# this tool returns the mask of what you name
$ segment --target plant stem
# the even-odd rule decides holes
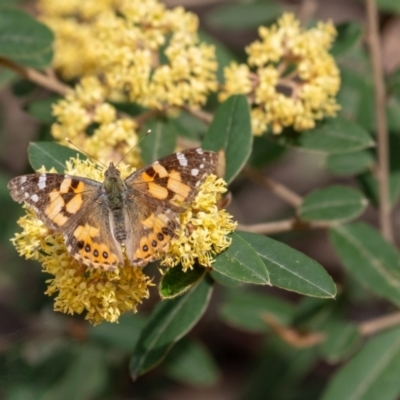
[[[395,312],[395,313],[369,320],[359,324],[359,329],[360,333],[364,336],[368,336],[389,328],[393,327],[400,324],[400,312]]]
[[[248,166],[243,169],[243,174],[250,179],[255,182],[260,184],[269,189],[276,195],[289,204],[296,208],[300,206],[303,200],[301,196],[291,190],[282,184],[264,176],[258,171]]]
[[[54,92],[62,95],[66,95],[71,89],[70,87],[64,84],[56,78],[56,77],[53,73],[44,74],[32,68],[22,66],[15,63],[7,59],[0,57],[0,65],[8,68],[14,71],[23,77],[41,86]]]
[[[379,190],[379,217],[382,234],[387,241],[393,241],[393,236],[390,216],[391,212],[389,190],[389,163],[388,136],[386,116],[386,105],[385,90],[383,74],[380,42],[378,30],[378,13],[376,7],[375,0],[366,0],[367,17],[369,33],[369,44],[373,70],[373,75],[375,90],[375,106],[377,134],[377,142],[378,164],[377,178]]]
[[[237,228],[238,230],[255,233],[264,234],[275,234],[290,231],[300,230],[319,229],[323,229],[331,227],[336,225],[336,223],[322,222],[308,222],[302,221],[296,218],[291,218],[285,220],[255,224],[251,225],[245,225],[239,224]]]

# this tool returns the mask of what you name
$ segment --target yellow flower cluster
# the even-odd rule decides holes
[[[216,74],[217,66],[214,51],[214,47],[200,42],[197,35],[198,17],[180,7],[170,10],[157,0],[89,0],[81,1],[75,0],[68,4],[54,0],[38,0],[42,19],[56,34],[55,60],[54,65],[66,79],[101,74],[102,84],[107,87],[110,96],[135,102],[145,107],[159,109],[183,105],[198,107],[205,103],[208,94],[217,88]]]
[[[114,106],[105,101],[109,93],[97,78],[88,76],[82,79],[80,84],[64,98],[53,105],[53,115],[57,117],[57,122],[52,125],[52,135],[64,144],[63,139],[68,138],[76,145],[92,156],[106,163],[111,161],[118,162],[130,151],[124,161],[135,167],[140,165],[139,151],[137,147],[138,137],[136,130],[136,124],[132,118],[125,117],[119,117],[117,111]],[[90,127],[94,127],[90,136],[88,132]]]
[[[184,271],[193,267],[195,262],[205,267],[210,267],[214,260],[216,255],[225,250],[231,243],[231,239],[226,236],[236,229],[237,223],[232,220],[232,216],[223,209],[219,210],[217,204],[221,197],[222,193],[226,193],[226,182],[220,178],[219,179],[214,175],[209,175],[201,187],[201,189],[190,208],[180,215],[180,228],[177,233],[176,237],[172,240],[169,250],[162,260],[161,264],[165,266],[172,267],[181,262]]]
[[[243,94],[247,95],[252,106],[252,124],[254,135],[260,135],[269,128],[274,134],[280,134],[284,127],[292,126],[296,131],[301,131],[314,128],[316,121],[328,116],[335,116],[339,108],[335,98],[340,86],[340,74],[334,59],[328,52],[336,35],[335,29],[332,23],[318,23],[316,27],[308,30],[303,30],[293,14],[284,14],[271,28],[259,27],[260,40],[254,42],[247,47],[248,63],[240,65],[233,63],[225,69],[225,84],[220,96],[221,101],[234,94]]]
[[[146,275],[141,268],[132,267],[126,258],[124,265],[114,271],[104,271],[83,266],[71,257],[67,250],[62,234],[55,234],[49,231],[40,219],[32,212],[28,210],[26,215],[17,222],[22,228],[22,232],[16,234],[12,241],[20,255],[28,259],[34,259],[42,264],[43,271],[51,275],[48,281],[47,295],[55,295],[54,310],[69,314],[86,312],[85,318],[95,325],[103,321],[117,322],[120,315],[127,311],[136,312],[138,304],[150,295],[148,288],[152,283],[152,279]],[[181,216],[181,228],[172,242],[169,250],[161,261],[162,265],[173,266],[181,262],[184,270],[191,268],[196,261],[202,266],[210,266],[215,255],[221,252],[230,245],[230,240],[225,236],[235,229],[236,225],[226,211],[218,209],[216,204],[222,193],[226,191],[226,183],[212,175],[206,179],[190,209]],[[82,176],[99,181],[104,179],[104,172],[89,160],[71,159],[66,165],[66,173],[77,176]],[[133,171],[129,166],[119,168],[124,179]],[[43,168],[40,172],[46,172]]]

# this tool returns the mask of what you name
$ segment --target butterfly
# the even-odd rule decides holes
[[[160,258],[167,249],[179,226],[179,215],[189,207],[198,193],[201,185],[207,176],[215,172],[217,161],[217,153],[196,148],[183,151],[165,157],[133,173],[123,180],[118,169],[111,163],[105,172],[103,183],[88,178],[55,173],[37,173],[13,178],[8,185],[12,198],[19,203],[25,202],[52,232],[62,234],[69,254],[80,263],[90,267],[113,270],[124,263],[123,247],[131,265],[141,267]]]

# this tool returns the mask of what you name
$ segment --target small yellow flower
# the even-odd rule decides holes
[[[225,210],[218,210],[217,203],[223,193],[227,192],[225,180],[210,174],[206,179],[190,208],[180,215],[180,228],[177,233],[176,237],[172,240],[169,250],[162,260],[161,265],[171,267],[181,263],[184,271],[193,267],[195,262],[205,267],[210,267],[214,260],[216,255],[225,250],[231,243],[231,239],[226,236],[236,229],[237,223],[232,220],[232,216],[228,214]]]
[[[197,35],[198,19],[194,14],[186,11],[181,7],[169,10],[159,0],[99,0],[72,1],[68,6],[55,0],[38,0],[42,19],[54,32],[56,37],[54,67],[67,79],[102,75],[102,84],[107,90],[107,99],[116,96],[148,108],[163,109],[170,107],[183,106],[199,107],[205,103],[209,93],[217,89],[216,71],[217,67],[214,47],[205,43],[201,43]]]
[[[295,130],[300,131],[314,128],[317,121],[327,117],[334,117],[339,109],[335,98],[340,86],[340,79],[339,70],[334,59],[328,52],[336,35],[335,29],[332,23],[325,23],[319,22],[316,27],[308,30],[303,30],[293,14],[284,14],[277,23],[268,28],[263,26],[258,29],[261,40],[255,41],[246,48],[248,55],[248,65],[244,64],[240,65],[233,63],[225,69],[225,85],[219,97],[221,101],[234,94],[243,94],[247,95],[252,106],[252,126],[254,135],[260,135],[268,129],[278,135],[286,127],[292,126]]]
[[[126,117],[119,117],[117,111],[114,106],[106,101],[110,91],[95,77],[85,77],[75,88],[68,93],[66,97],[53,105],[53,115],[57,117],[57,121],[52,127],[52,135],[63,144],[71,145],[64,140],[68,138],[75,144],[92,156],[106,163],[111,161],[118,162],[129,152],[124,162],[136,167],[140,166],[141,162],[137,145],[138,141],[137,126],[133,119]],[[95,124],[96,126],[89,136],[88,129]]]

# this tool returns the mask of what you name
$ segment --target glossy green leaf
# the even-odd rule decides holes
[[[300,133],[288,130],[280,135],[274,135],[269,137],[282,145],[295,147],[306,150],[331,154],[352,152],[362,150],[374,146],[374,142],[368,132],[362,126],[338,117],[339,118],[329,118],[319,125],[314,129]]]
[[[167,121],[157,119],[146,122],[142,132],[152,131],[140,142],[139,146],[141,151],[141,156],[144,162],[148,164],[158,160],[163,157],[175,152],[177,133],[174,125]]]
[[[293,313],[293,306],[289,303],[283,300],[263,294],[259,294],[248,290],[242,290],[232,289],[229,293],[226,299],[223,303],[220,309],[220,314],[223,321],[228,324],[242,330],[261,333],[269,331],[269,327],[263,317],[264,314],[271,314],[279,320],[282,324],[287,325],[290,323]]]
[[[249,157],[251,152],[253,139],[250,118],[250,109],[246,97],[242,95],[235,95],[227,99],[218,109],[202,143],[202,147],[206,150],[212,150],[217,152],[223,150],[225,154],[225,162],[226,170],[224,178],[229,183],[237,176],[245,164]]]
[[[334,363],[341,361],[351,355],[361,344],[362,339],[358,327],[354,324],[342,321],[336,321],[330,324],[323,332],[326,336],[326,340],[319,346],[320,352],[322,357],[329,362]]]
[[[332,154],[327,157],[326,162],[326,166],[328,170],[334,174],[338,175],[349,176],[358,174],[362,173],[371,169],[375,162],[373,155],[369,152],[364,150],[356,152],[340,154]]]
[[[40,121],[46,124],[51,124],[55,121],[55,117],[52,114],[52,105],[60,98],[53,96],[55,97],[50,97],[32,102],[27,106],[27,112],[34,117]]]
[[[54,35],[50,29],[27,13],[20,10],[7,7],[0,8],[0,56],[10,59],[15,62],[22,65],[35,68],[44,68],[50,64],[53,56],[52,44],[54,39]]]
[[[344,225],[331,228],[330,235],[333,245],[343,264],[354,277],[360,281],[373,292],[397,305],[400,305],[400,257],[396,248],[384,240],[380,233],[365,223],[355,223]]]
[[[180,264],[172,268],[169,268],[165,273],[162,278],[159,287],[159,294],[162,299],[169,299],[181,295],[186,292],[195,284],[201,279],[203,278],[206,272],[205,268],[195,264],[192,269],[188,269],[185,273],[182,269],[182,267]]]
[[[337,36],[335,41],[330,51],[330,52],[335,58],[343,54],[355,44],[355,42],[361,38],[362,31],[362,27],[360,23],[354,22],[345,22],[336,26]]]
[[[236,234],[231,234],[232,242],[228,249],[217,256],[215,261],[212,265],[212,268],[219,273],[228,277],[244,283],[263,284],[269,284],[269,279],[268,272],[264,264],[260,258],[248,243]]]
[[[48,170],[52,168],[55,168],[57,172],[62,173],[65,169],[65,162],[69,160],[72,157],[77,157],[78,153],[80,159],[86,159],[87,157],[81,153],[68,147],[64,146],[51,142],[30,142],[28,150],[28,155],[29,161],[33,169],[36,170],[40,169],[43,166]]]
[[[182,338],[197,322],[206,310],[212,291],[212,285],[209,279],[203,279],[197,285],[184,295],[171,300],[167,300],[158,304],[153,311],[145,327],[142,332],[130,362],[130,372],[133,379],[144,373],[159,364],[165,357],[175,342]]]
[[[265,25],[278,17],[282,14],[282,10],[277,3],[270,1],[258,2],[228,4],[215,8],[207,15],[207,19],[210,24],[216,27],[235,30],[242,29],[258,28],[261,25]]]
[[[341,222],[350,220],[356,218],[363,213],[368,204],[368,202],[364,196],[358,191],[349,187],[343,186],[336,185],[317,190],[306,196],[303,201],[298,211],[300,218],[306,221],[336,221]]]
[[[365,346],[351,361],[338,370],[331,381],[322,397],[322,400],[394,400],[398,399],[400,392],[400,329],[398,328],[381,334],[370,340]]]
[[[168,376],[184,384],[197,387],[209,387],[215,385],[219,379],[219,371],[217,366],[210,353],[203,345],[198,342],[187,340],[189,339],[184,338],[176,344],[167,357],[164,364],[165,371]]]
[[[327,273],[321,265],[314,260],[284,244],[267,237],[252,233],[244,232],[237,232],[237,235],[246,241],[255,251],[263,261],[269,273],[271,284],[287,290],[310,296],[326,298],[333,298],[336,294],[336,287],[332,279]]]

